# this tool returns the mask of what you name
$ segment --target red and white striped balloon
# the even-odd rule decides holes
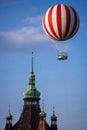
[[[67,5],[63,4],[56,4],[58,5],[51,6],[46,12],[43,16],[42,21],[42,25],[44,30],[48,37],[54,40],[63,41],[63,40],[67,40],[73,37],[76,33],[79,27],[79,18],[75,10],[71,7]]]

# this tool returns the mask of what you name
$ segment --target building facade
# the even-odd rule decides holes
[[[23,109],[18,121],[13,125],[12,124],[12,115],[10,111],[10,107],[9,110],[9,111],[6,117],[6,121],[5,130],[58,130],[57,123],[57,118],[55,114],[55,112],[53,109],[53,115],[51,117],[51,125],[48,125],[47,121],[46,120],[46,114],[44,110],[44,105],[42,108],[42,110],[41,110],[39,102],[40,100],[40,93],[37,89],[35,85],[35,77],[33,67],[33,52],[32,54],[32,58],[31,69],[29,77],[29,80],[28,87],[23,94],[23,98],[24,102]]]

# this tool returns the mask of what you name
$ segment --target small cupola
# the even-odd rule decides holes
[[[57,125],[57,116],[55,115],[55,111],[53,106],[53,115],[51,117],[51,125]]]
[[[6,123],[8,124],[12,124],[12,118],[13,118],[11,113],[10,110],[10,104],[9,106],[9,110],[7,115],[6,116]]]
[[[40,113],[40,120],[45,121],[46,119],[46,114],[44,110],[44,102],[42,105],[42,109]]]

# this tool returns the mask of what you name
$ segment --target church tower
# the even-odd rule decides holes
[[[35,83],[35,77],[33,63],[34,62],[33,59],[33,51],[32,53],[31,68],[29,76],[29,80],[27,89],[24,91],[23,96],[24,105],[23,103],[23,109],[18,121],[12,126],[12,116],[10,112],[10,108],[9,107],[9,112],[7,116],[6,117],[6,125],[5,130],[57,130],[57,125],[56,123],[57,119],[55,115],[55,113],[53,110],[53,115],[51,117],[51,126],[49,126],[46,120],[46,114],[44,110],[44,103],[41,111],[40,107],[40,103],[39,105],[40,97],[40,93],[37,89]]]
[[[23,94],[23,98],[24,102],[23,110],[20,117],[19,122],[18,130],[36,130],[38,129],[39,119],[40,108],[39,104],[40,96],[40,92],[36,89],[35,84],[35,77],[33,67],[33,53],[32,51],[32,56],[31,69],[29,77],[29,80],[28,87]]]

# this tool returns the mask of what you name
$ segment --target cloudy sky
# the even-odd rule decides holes
[[[37,0],[0,0],[0,128],[3,128],[5,125],[5,118],[8,111],[9,103],[10,105],[11,112],[13,116],[13,125],[19,118],[20,114],[22,110],[23,102],[23,98],[22,94],[27,87],[30,69],[31,67],[31,62],[32,50],[34,53],[34,72],[36,76],[36,87],[41,93],[41,98],[40,103],[42,107],[42,101],[44,100],[44,106],[47,117],[46,119],[50,126],[50,117],[53,111],[53,104],[55,107],[55,112],[58,118],[58,126],[59,130],[87,130],[87,13],[87,1],[77,0]],[[80,20],[80,27],[76,35],[71,39],[67,41],[63,42],[56,42],[49,39],[45,34],[42,27],[42,17],[45,11],[51,6],[57,4],[61,3],[68,4],[74,8],[77,12],[79,16]],[[68,56],[68,60],[62,61],[57,60],[57,56],[58,52],[62,47],[62,50],[67,52]]]

